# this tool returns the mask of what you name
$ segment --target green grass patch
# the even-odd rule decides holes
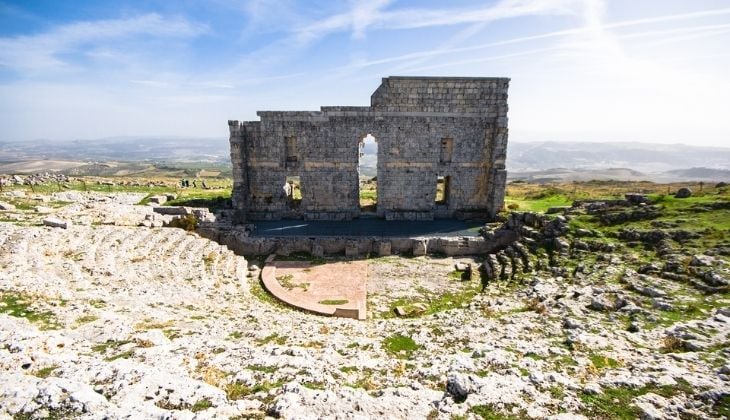
[[[461,281],[465,272],[466,271],[454,270],[452,272],[448,273],[448,278],[452,280]]]
[[[268,393],[271,390],[279,387],[284,383],[281,381],[271,382],[267,381],[263,381],[252,386],[248,386],[237,382],[231,383],[226,386],[226,395],[229,400],[240,400],[257,393],[262,392]]]
[[[688,382],[680,378],[675,386],[660,386],[650,385],[635,389],[626,387],[608,388],[604,388],[603,393],[595,395],[584,393],[580,394],[580,398],[586,407],[584,413],[588,418],[613,419],[631,419],[638,418],[642,412],[636,406],[632,404],[633,399],[651,392],[662,396],[666,398],[670,398],[679,394],[693,394],[694,390]]]
[[[377,198],[377,191],[375,190],[360,190],[359,196],[361,200],[368,199],[366,200],[371,200],[375,201]]]
[[[439,312],[455,309],[460,309],[469,304],[480,291],[481,284],[479,280],[478,274],[475,270],[472,275],[472,281],[463,283],[457,291],[448,291],[440,293],[435,293],[423,288],[417,290],[421,293],[421,297],[404,298],[396,299],[389,304],[389,310],[377,314],[379,318],[392,318],[396,316],[395,312],[395,308],[400,306],[405,308],[407,313],[413,313],[408,317],[414,317],[430,315]],[[419,306],[425,306],[425,310],[409,310]]]
[[[200,400],[199,400],[194,403],[190,410],[195,413],[196,412],[202,411],[212,407],[213,406],[212,402],[209,399],[205,398]]]
[[[76,319],[76,323],[81,324],[93,322],[99,319],[97,316],[91,315],[86,315],[80,317]]]
[[[217,189],[207,190],[191,189],[181,191],[176,199],[168,201],[163,205],[168,206],[176,206],[199,207],[207,208],[212,212],[231,207],[230,203],[231,193],[231,189]]]
[[[349,300],[343,299],[326,299],[328,300],[323,300],[318,302],[319,304],[326,305],[343,305],[349,303]]]
[[[33,375],[40,378],[47,378],[60,366],[54,365],[51,366],[45,367],[33,372]]]
[[[283,336],[279,336],[278,333],[274,333],[264,338],[255,340],[255,342],[259,345],[265,345],[270,343],[274,343],[280,345],[282,345],[286,343],[287,339],[287,337]]]
[[[127,351],[119,353],[115,355],[105,358],[106,361],[111,362],[118,359],[128,359],[134,356],[135,352],[134,349],[132,349]]]
[[[305,292],[307,291],[310,284],[308,283],[293,283],[293,274],[289,274],[282,276],[277,276],[276,279],[281,285],[283,287],[290,291],[296,288],[301,288]]]
[[[59,329],[60,327],[54,313],[50,311],[43,311],[33,308],[32,302],[39,299],[22,293],[4,290],[0,292],[0,312],[13,317],[24,318],[32,323],[39,324],[39,328],[43,330]]]
[[[516,416],[509,414],[505,414],[492,405],[478,405],[470,407],[470,412],[481,418],[485,420],[520,420],[526,418],[520,415]]]
[[[399,334],[397,334],[386,338],[383,342],[383,348],[390,354],[399,358],[410,358],[414,352],[421,348],[411,337]]]
[[[115,350],[122,346],[131,342],[130,340],[107,340],[106,342],[95,345],[91,347],[92,351],[103,354],[110,350]]]
[[[524,197],[520,198],[516,197],[507,197],[505,200],[505,205],[509,208],[510,205],[516,205],[515,210],[537,212],[545,212],[549,207],[565,206],[569,206],[572,204],[573,200],[562,194],[557,194],[539,198]]]
[[[621,366],[621,363],[618,361],[609,357],[605,356],[596,353],[592,353],[588,356],[592,363],[597,369],[614,368]]]
[[[274,373],[280,369],[276,366],[271,366],[256,364],[247,366],[246,365],[246,369],[259,372],[268,373]]]
[[[306,381],[301,384],[305,387],[312,390],[324,390],[325,386],[324,382],[310,381]]]

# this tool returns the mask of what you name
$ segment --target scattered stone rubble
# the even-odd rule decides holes
[[[728,267],[718,255],[683,255],[672,235],[661,238],[670,250],[666,264],[633,262],[631,249],[597,241],[592,231],[578,233],[569,227],[572,209],[555,217],[515,212],[504,223],[487,226],[483,235],[503,240],[502,250],[489,255],[479,269],[490,283],[467,306],[416,318],[376,318],[365,322],[338,318],[324,318],[284,308],[259,298],[261,291],[256,276],[247,277],[247,262],[224,247],[181,229],[137,227],[143,221],[155,222],[196,212],[192,208],[171,216],[138,204],[140,195],[67,192],[53,195],[48,204],[61,200],[71,203],[54,209],[53,216],[73,221],[66,229],[0,222],[0,416],[103,418],[213,418],[274,416],[284,418],[476,418],[476,412],[487,409],[522,418],[594,418],[588,398],[610,398],[615,389],[634,393],[628,401],[641,418],[719,418],[717,408],[729,399],[730,305],[700,310],[691,320],[662,325],[660,315],[666,308],[680,310],[698,296],[723,302],[719,292],[705,296],[692,281],[710,287],[726,287]],[[396,257],[383,257],[378,269],[396,271],[404,285],[440,264],[448,271],[477,261],[416,257],[403,263]],[[411,352],[389,350],[386,340],[394,336],[410,336],[418,347]],[[30,306],[11,317],[9,304]],[[538,252],[545,243],[549,252]]]

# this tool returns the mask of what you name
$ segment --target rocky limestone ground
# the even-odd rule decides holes
[[[609,251],[548,256],[531,253],[522,264],[515,256],[527,248],[516,245],[501,254],[470,259],[488,264],[493,275],[463,283],[449,274],[455,259],[430,257],[407,258],[391,257],[373,260],[373,318],[364,321],[319,317],[280,306],[262,290],[254,269],[248,277],[246,260],[221,246],[182,229],[135,227],[150,211],[138,199],[85,193],[50,212],[90,223],[76,223],[66,229],[38,226],[34,210],[3,212],[4,219],[21,212],[25,222],[0,222],[0,416],[15,418],[244,418],[269,416],[291,418],[720,418],[730,415],[730,351],[730,301],[726,291],[703,292],[686,281],[672,280],[638,267],[649,264],[644,253],[617,245]],[[410,318],[397,318],[384,309],[411,301],[424,302],[425,312]],[[718,279],[727,277],[727,266],[723,258],[699,255],[697,264],[711,264]],[[403,279],[419,284],[409,296]],[[448,293],[446,300],[434,294],[433,289]]]

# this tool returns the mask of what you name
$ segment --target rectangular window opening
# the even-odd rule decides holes
[[[442,138],[440,148],[440,163],[449,163],[452,161],[453,147],[453,138]]]
[[[448,201],[450,189],[450,176],[438,176],[437,179],[436,189],[435,202],[438,205],[444,205],[448,204]]]
[[[286,162],[298,162],[297,139],[295,136],[285,137],[286,157]]]

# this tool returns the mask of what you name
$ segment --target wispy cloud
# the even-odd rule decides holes
[[[503,0],[494,5],[480,8],[460,9],[429,9],[417,8],[394,10],[387,10],[391,0],[377,0],[372,2],[354,2],[349,10],[306,25],[295,30],[298,36],[305,40],[313,40],[330,33],[344,31],[351,31],[354,37],[363,37],[367,28],[380,29],[409,29],[496,21],[497,20],[532,15],[554,15],[575,13],[574,5],[581,2],[577,0]]]
[[[209,30],[206,25],[189,21],[181,17],[165,18],[157,14],[147,14],[132,18],[78,22],[59,26],[47,32],[34,35],[0,38],[0,66],[21,71],[36,71],[62,68],[70,65],[60,55],[75,52],[82,48],[112,40],[126,39],[138,36],[167,37],[191,37],[196,36]]]
[[[606,23],[599,23],[598,26],[584,25],[579,27],[533,35],[513,38],[464,47],[442,47],[378,59],[355,61],[347,66],[359,68],[399,62],[421,63],[422,59],[490,49],[490,48],[563,37],[586,34],[597,29],[606,30],[683,20],[689,20],[717,16],[730,15],[730,8],[725,8],[696,12],[668,15]],[[675,28],[670,30],[643,32],[632,34],[620,35],[620,38],[642,37],[651,34],[669,34],[681,32],[698,30],[698,26],[688,28]],[[707,29],[721,29],[726,25],[708,25]]]

